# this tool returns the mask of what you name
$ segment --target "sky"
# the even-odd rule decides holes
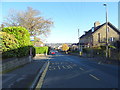
[[[118,28],[118,2],[2,2],[2,10],[1,15],[3,16],[0,16],[0,21],[4,21],[3,20],[9,13],[10,9],[26,11],[27,7],[31,7],[36,10],[38,10],[40,11],[42,16],[47,19],[52,18],[50,19],[54,22],[54,26],[52,27],[51,28],[51,32],[49,36],[47,37],[46,38],[40,35],[39,37],[44,39],[42,39],[44,43],[77,43],[78,41],[78,28],[79,30],[79,36],[83,35],[85,30],[86,31],[87,31],[93,27],[95,21],[99,21],[101,24],[105,23],[105,6],[104,8],[103,4],[106,3],[108,7],[108,21],[112,23],[112,24]]]

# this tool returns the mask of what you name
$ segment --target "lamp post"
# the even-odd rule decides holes
[[[80,44],[79,32],[79,28],[78,31],[78,33],[79,45],[78,44],[79,53],[80,57],[82,54],[82,46]]]
[[[107,4],[104,4],[102,5],[106,7],[106,58],[108,58],[108,27],[107,29],[108,26],[108,22],[107,24],[108,20],[108,15]]]

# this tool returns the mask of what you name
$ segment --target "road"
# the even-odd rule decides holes
[[[94,62],[96,61],[92,61],[88,58],[82,58],[78,56],[66,55],[58,53],[59,54],[53,55],[53,57],[49,60],[50,62],[50,64],[43,83],[42,88],[118,88],[118,66],[105,64]],[[117,90],[115,89],[110,89],[113,90]]]

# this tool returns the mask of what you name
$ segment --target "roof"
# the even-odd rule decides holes
[[[120,34],[120,30],[115,27],[114,25],[109,22],[108,21],[108,25],[112,28],[119,34]]]
[[[105,23],[103,24],[98,26],[94,28],[94,31],[92,31],[92,29],[89,30],[84,34],[79,38],[83,38],[83,37],[94,33],[98,30],[103,26],[107,23]],[[120,30],[115,27],[114,25],[109,22],[108,21],[108,25],[112,28],[120,35]]]
[[[85,34],[80,37],[81,38],[85,37],[83,36],[91,35],[92,33],[92,29],[91,29],[87,31],[86,30]]]
[[[114,25],[109,22],[108,21],[108,26],[109,26],[115,30],[118,34],[120,34],[120,30],[115,27]],[[103,26],[107,24],[105,22],[104,24],[97,26],[95,29],[92,33],[96,32],[98,30]]]

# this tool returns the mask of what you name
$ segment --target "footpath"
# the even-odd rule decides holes
[[[98,63],[111,64],[116,65],[120,65],[120,61],[118,60],[113,60],[108,58],[102,57],[98,56],[100,57],[95,56],[97,57],[90,57],[83,55],[85,56],[81,56],[77,53],[71,53],[68,55],[73,55],[78,56],[82,58],[86,58],[92,61],[94,61]]]
[[[49,58],[48,56],[44,56],[40,57],[41,56],[35,56],[37,57],[33,58],[32,62],[29,63],[21,67],[11,71],[12,72],[10,72],[3,74],[2,75],[2,90],[10,88],[9,89],[25,88],[27,89],[34,88],[37,83],[37,81],[40,77],[42,73],[46,67],[46,66],[48,62],[48,58]]]

